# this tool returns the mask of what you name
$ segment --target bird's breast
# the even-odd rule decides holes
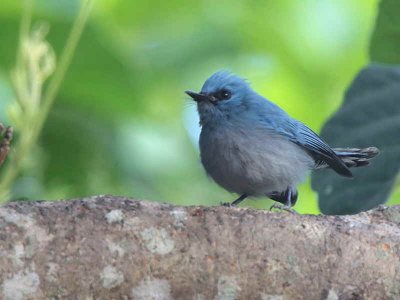
[[[200,137],[200,143],[201,161],[207,173],[220,185],[231,192],[240,193],[246,193],[250,195],[264,195],[269,192],[284,190],[290,185],[294,185],[303,178],[312,163],[312,159],[298,146],[281,136],[273,134],[265,130],[261,130],[254,128],[244,128],[227,126],[213,129],[203,128]]]

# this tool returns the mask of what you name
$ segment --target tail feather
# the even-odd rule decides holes
[[[339,156],[346,165],[346,166],[350,168],[353,167],[359,167],[369,165],[371,159],[377,155],[379,154],[379,149],[375,147],[370,147],[361,149],[355,148],[335,148],[333,149],[335,153]]]
[[[368,147],[363,149],[355,148],[333,148],[333,150],[338,157],[343,161],[348,168],[356,167],[360,167],[369,165],[371,159],[379,154],[379,149],[375,147]],[[316,169],[329,167],[327,163],[323,161],[316,161]]]

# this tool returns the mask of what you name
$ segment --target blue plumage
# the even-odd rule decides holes
[[[349,167],[360,166],[368,164],[370,158],[378,154],[378,149],[372,147],[364,149],[331,149],[315,132],[299,121],[294,119],[279,107],[255,92],[244,79],[225,71],[219,71],[206,80],[199,94],[189,91],[185,92],[196,101],[200,118],[202,129],[200,140],[201,161],[208,175],[212,177],[216,182],[227,190],[242,195],[231,204],[237,204],[247,197],[267,196],[274,200],[283,203],[289,209],[297,200],[297,184],[302,181],[310,170],[329,166],[342,176],[352,177]]]

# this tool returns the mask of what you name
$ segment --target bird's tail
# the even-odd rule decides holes
[[[369,147],[365,148],[361,148],[363,149],[355,148],[333,148],[334,151],[338,157],[342,159],[346,166],[350,168],[355,167],[359,167],[369,165],[371,159],[377,155],[379,154],[379,149],[375,147]]]

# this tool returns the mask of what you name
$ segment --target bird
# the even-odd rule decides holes
[[[196,102],[201,130],[199,141],[200,155],[201,162],[208,176],[212,178],[217,184],[229,192],[239,195],[233,202],[221,203],[226,206],[236,206],[247,198],[267,197],[277,202],[270,207],[295,212],[292,208],[296,203],[298,198],[297,185],[301,183],[311,171],[324,168],[330,168],[340,175],[349,178],[353,177],[350,168],[366,166],[379,153],[379,149],[375,147],[359,148],[332,148],[313,131],[303,123],[293,118],[277,105],[254,91],[246,80],[225,70],[221,70],[211,75],[204,83],[200,92],[184,91]]]

